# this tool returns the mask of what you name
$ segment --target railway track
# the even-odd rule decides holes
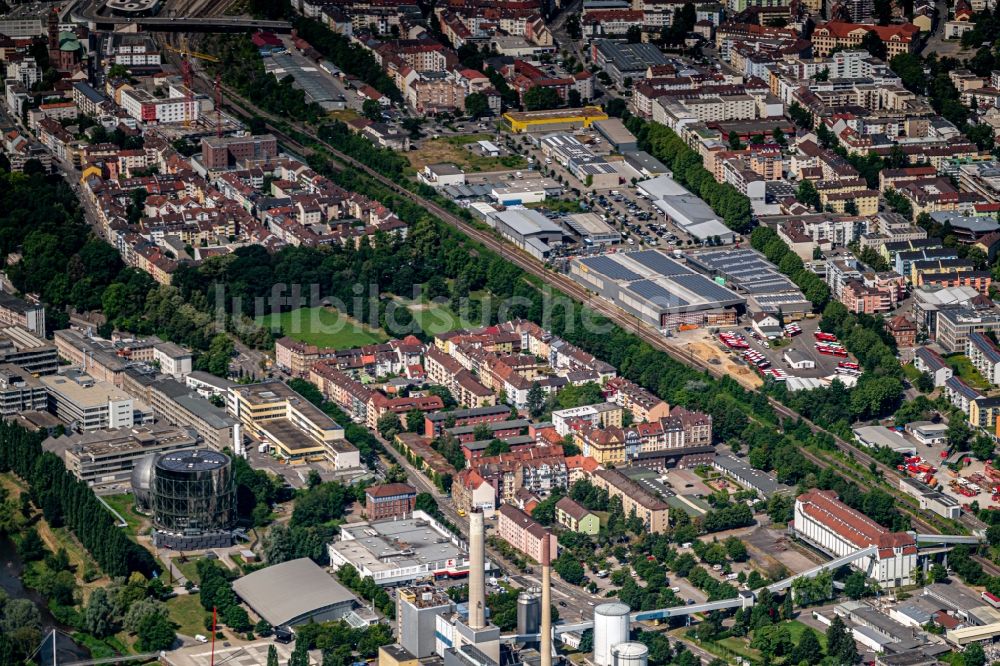
[[[677,361],[693,366],[718,379],[726,375],[721,369],[685,350],[672,345],[663,335],[610,303],[596,297],[571,279],[545,267],[532,257],[515,248],[510,247],[489,233],[470,224],[436,203],[413,192],[317,137],[312,136],[311,140],[321,146],[344,166],[361,171],[398,195],[420,205],[443,221],[532,275],[602,315]],[[768,401],[777,414],[784,418],[802,420],[814,433],[826,432],[832,437],[837,448],[860,463],[880,472],[885,479],[897,478],[897,470],[880,462],[862,450],[836,435],[825,430],[775,399],[768,396]],[[268,128],[280,141],[306,156],[316,152],[274,124],[275,117],[251,103],[229,87],[224,86],[226,104],[243,114],[255,115],[265,119]],[[918,516],[913,516],[914,527],[928,533],[940,533],[940,529]],[[984,527],[983,523],[970,514],[963,514],[960,522],[970,530]],[[802,452],[815,463],[825,468],[835,466],[829,461],[804,451]],[[977,557],[984,567],[1000,575],[1000,568],[988,561]],[[298,123],[289,123],[299,132],[309,135],[309,129]],[[206,91],[211,91],[211,84],[199,77],[200,83]]]

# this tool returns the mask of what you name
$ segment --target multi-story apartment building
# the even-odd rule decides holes
[[[609,466],[623,465],[626,461],[626,442],[627,432],[618,427],[613,427],[605,429],[588,425],[581,425],[574,431],[574,438],[577,444],[582,450],[583,455],[594,458],[599,464]]]
[[[521,510],[509,504],[503,504],[498,511],[497,534],[512,547],[536,562],[542,562],[542,545],[544,540],[549,540],[549,553],[552,560],[558,556],[558,542],[555,535]]]
[[[680,406],[676,406],[670,410],[670,418],[678,420],[684,433],[684,446],[690,447],[707,446],[712,443],[712,418],[710,414],[689,410]]]
[[[965,353],[973,365],[987,381],[994,385],[1000,385],[1000,350],[995,343],[982,333],[976,332],[970,332],[966,341]]]
[[[572,424],[582,422],[595,428],[622,427],[623,407],[614,403],[607,402],[591,405],[586,405],[568,409],[552,411],[551,421],[557,433],[563,437],[572,431]]]
[[[557,523],[574,532],[579,532],[593,536],[598,534],[600,527],[599,517],[569,497],[562,497],[556,504],[555,510]]]
[[[592,474],[591,479],[594,485],[607,491],[610,497],[618,497],[622,503],[623,510],[626,516],[630,515],[634,511],[651,533],[661,533],[669,529],[669,507],[666,502],[651,493],[618,470],[603,470],[599,469]]]
[[[632,413],[634,421],[638,423],[654,421],[669,415],[670,409],[667,403],[650,392],[631,381],[620,377],[615,377],[607,381],[604,386],[606,398]]]

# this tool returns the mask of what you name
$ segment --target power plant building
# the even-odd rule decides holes
[[[642,251],[574,259],[570,265],[570,277],[583,286],[608,299],[634,316],[663,331],[675,330],[682,325],[709,326],[735,325],[738,312],[745,306],[746,299],[659,251],[646,250]]]
[[[794,529],[797,536],[836,557],[844,556],[869,548],[875,549],[873,554],[852,562],[852,566],[878,582],[883,587],[896,587],[913,584],[917,565],[917,548],[915,539],[911,534],[900,532],[891,532],[865,515],[840,502],[835,491],[813,489],[797,497],[794,509]]]
[[[594,646],[594,662],[596,666],[612,666],[612,649],[617,645],[628,641],[630,634],[630,610],[627,605],[620,603],[605,603],[597,606],[594,610],[593,642]]]
[[[397,592],[396,634],[400,645],[414,656],[421,659],[432,656],[435,652],[437,638],[435,634],[438,617],[452,612],[454,604],[445,593],[431,586],[421,586],[401,589]]]

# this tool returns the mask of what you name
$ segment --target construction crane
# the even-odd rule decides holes
[[[175,47],[169,44],[165,44],[167,49],[178,54],[182,57],[181,68],[186,98],[184,110],[185,118],[185,127],[190,127],[191,121],[191,114],[194,102],[192,58],[203,60],[220,64],[220,59],[214,56],[194,51],[189,49],[186,38],[182,38],[181,47]],[[221,112],[222,100],[221,73],[217,71],[215,80],[216,135],[221,137],[222,131]]]

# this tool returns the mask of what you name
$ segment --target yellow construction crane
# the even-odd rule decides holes
[[[181,69],[186,92],[186,99],[184,109],[184,127],[190,127],[194,101],[193,82],[193,70],[190,61],[191,57],[219,64],[220,59],[214,56],[190,50],[188,47],[186,38],[182,38],[181,47],[175,47],[169,44],[164,44],[167,49],[181,55],[182,59]],[[215,79],[217,135],[221,136],[222,127],[221,122],[221,79],[218,72]]]

